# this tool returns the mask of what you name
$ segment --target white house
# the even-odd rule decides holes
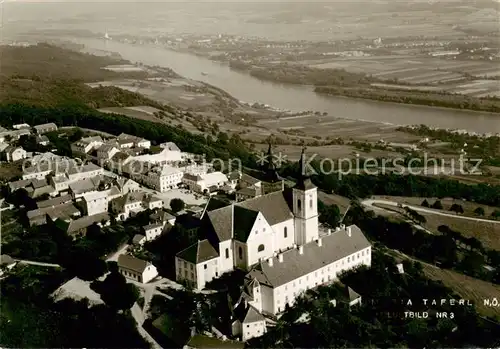
[[[117,219],[122,221],[128,219],[132,215],[143,211],[147,209],[153,210],[159,208],[163,208],[163,201],[153,195],[142,192],[130,192],[112,200],[111,203],[111,209],[113,213],[117,215]]]
[[[114,142],[110,143],[104,144],[102,146],[97,149],[97,156],[99,160],[104,161],[110,160],[112,157],[120,151],[118,145]]]
[[[245,342],[252,338],[261,336],[266,333],[266,318],[254,307],[244,301],[237,305],[234,311],[235,316],[231,324],[233,336],[239,336],[243,342]]]
[[[148,149],[152,146],[150,141],[140,137],[135,136],[122,133],[116,139],[121,149],[127,148],[138,147]]]
[[[178,168],[167,165],[161,165],[163,166],[156,167],[147,172],[147,174],[142,177],[144,184],[160,192],[165,192],[171,189],[176,188],[178,184],[182,182],[183,172]]]
[[[69,168],[66,173],[67,173],[68,178],[71,182],[88,178],[92,178],[92,177],[104,175],[104,169],[92,163],[90,163],[83,165],[78,165],[74,163]]]
[[[45,146],[49,145],[50,141],[48,137],[44,135],[39,135],[36,137],[36,141],[38,145],[39,144],[43,146]]]
[[[208,192],[212,188],[221,188],[228,180],[227,176],[221,172],[212,172],[199,175],[194,175],[187,173],[185,173],[182,179],[183,183],[187,185],[191,190],[196,191],[200,193]]]
[[[176,256],[177,279],[191,282],[199,288],[203,288],[207,282],[220,275],[238,268],[249,271],[249,277],[252,281],[256,278],[260,288],[251,305],[260,311],[264,310],[275,315],[283,310],[286,303],[293,303],[293,299],[301,291],[335,279],[340,272],[363,264],[371,266],[371,245],[357,226],[342,227],[321,237],[319,233],[317,188],[313,184],[303,167],[302,157],[299,179],[294,188],[269,193],[259,197],[212,210],[205,210],[202,219],[203,231],[206,235],[207,239],[193,245]],[[196,259],[189,253],[190,249],[204,253]],[[261,292],[266,293],[266,301],[262,303],[260,296]],[[189,263],[193,264],[192,273]],[[202,269],[203,273],[195,272]]]
[[[146,241],[146,237],[145,236],[140,234],[135,234],[132,240],[132,242],[134,245],[138,245],[142,246]]]
[[[151,154],[141,155],[134,157],[134,161],[150,163],[151,164],[166,164],[180,162],[184,159],[180,151],[172,151],[168,149],[164,149],[160,152],[155,154]]]
[[[162,234],[164,228],[164,224],[162,223],[154,223],[142,227],[145,233],[146,241],[151,241],[155,239]]]
[[[175,258],[176,278],[179,281],[183,281],[188,283],[200,290],[204,288],[206,283],[211,281],[215,278],[219,277],[222,273],[219,264],[219,255],[207,239],[199,241],[188,248],[178,253]]]
[[[8,162],[13,162],[21,160],[26,158],[26,151],[21,147],[17,147],[9,146],[4,150],[5,158]]]
[[[83,194],[83,198],[85,214],[91,216],[100,213],[108,212],[108,191],[95,191],[89,193]]]
[[[119,177],[115,179],[114,184],[120,191],[122,194],[126,194],[130,192],[137,192],[141,190],[141,188],[139,184],[133,180],[122,177]]]
[[[25,123],[20,123],[22,124],[17,124],[12,126],[13,128],[18,130],[23,129],[29,129],[32,127],[29,124]]]
[[[155,278],[158,274],[156,267],[149,262],[139,259],[129,255],[122,254],[118,258],[118,268],[120,273],[127,278],[141,283],[147,283]]]
[[[94,149],[96,149],[103,145],[103,139],[99,136],[93,136],[91,137],[86,137],[76,142],[71,145],[72,150],[78,152],[87,154],[88,153]]]
[[[34,126],[34,128],[37,134],[43,134],[48,132],[57,131],[57,125],[54,123],[46,123],[48,124],[43,124]]]

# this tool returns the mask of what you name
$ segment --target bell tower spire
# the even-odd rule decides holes
[[[305,190],[316,188],[316,187],[312,182],[310,178],[311,176],[311,172],[306,161],[305,151],[306,149],[304,146],[302,149],[301,156],[299,162],[299,172],[297,175],[297,182],[295,186],[296,189]]]
[[[281,191],[284,189],[284,181],[279,175],[277,171],[277,167],[275,164],[275,159],[274,155],[272,151],[272,144],[270,139],[267,154],[265,158],[266,159],[265,163],[263,167],[264,176],[264,180],[262,184],[262,194],[264,195],[272,192]]]
[[[267,154],[266,159],[266,165],[264,169],[266,176],[266,181],[272,183],[276,182],[280,180],[274,160],[274,156],[272,152],[272,144],[270,140]]]
[[[305,148],[303,148],[299,164],[299,172],[297,175],[297,181],[292,190],[293,196],[293,209],[295,228],[295,241],[298,246],[311,242],[319,237],[318,220],[317,189],[310,179],[311,173],[309,165],[306,161]]]

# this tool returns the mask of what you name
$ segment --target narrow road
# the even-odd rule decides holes
[[[58,264],[50,263],[39,262],[35,261],[25,260],[13,259],[16,261],[23,264],[27,264],[31,265],[40,266],[51,267],[58,268],[62,267]]]
[[[435,210],[425,208],[411,205],[403,204],[403,207],[407,207],[418,212],[421,212],[438,215],[461,219],[473,221],[491,223],[500,223],[500,221],[471,217],[463,216],[456,214],[446,213]],[[361,204],[372,209],[390,211],[380,207],[374,206],[374,204],[382,204],[397,207],[399,207],[399,203],[393,201],[373,199],[362,200]]]

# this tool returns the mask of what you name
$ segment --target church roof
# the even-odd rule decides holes
[[[265,173],[265,181],[269,182],[271,183],[276,182],[281,180],[280,176],[278,175],[276,166],[274,162],[274,156],[272,152],[272,146],[269,142],[269,146],[264,167],[263,169]]]
[[[235,239],[242,242],[246,242],[251,232],[257,218],[259,212],[235,205],[234,210],[234,221],[238,223],[234,225],[234,233],[233,235]]]
[[[262,261],[247,274],[247,278],[256,278],[261,284],[265,284],[272,287],[278,287],[296,279],[306,275],[325,266],[371,246],[370,242],[366,238],[360,229],[355,224],[349,227],[338,231],[333,232],[329,235],[322,237],[322,244],[321,248],[315,241],[303,245],[303,254],[301,255],[298,249],[291,249],[282,253],[283,257],[283,262],[279,262],[278,257],[273,257],[273,267],[266,261]],[[348,235],[347,229],[351,228],[351,236]]]
[[[232,206],[228,206],[222,208],[211,211],[207,213],[208,219],[210,223],[212,228],[218,239],[218,241],[225,241],[229,240],[233,237],[232,232]]]
[[[209,241],[205,239],[194,244],[182,251],[177,254],[177,257],[192,263],[197,264],[205,262],[214,258],[218,257],[218,253],[210,243]]]
[[[286,201],[286,193],[283,191],[279,191],[237,203],[236,205],[251,210],[261,212],[271,226],[293,218],[290,204]]]
[[[207,219],[210,224],[210,228],[216,236],[219,241],[225,241],[236,237],[239,241],[246,242],[256,218],[260,211],[266,220],[271,226],[294,218],[291,208],[290,193],[286,190],[272,193],[234,204],[234,212],[232,205],[206,212]],[[235,223],[233,232],[233,220]]]

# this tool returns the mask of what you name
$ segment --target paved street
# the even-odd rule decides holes
[[[464,216],[456,214],[441,212],[436,210],[430,209],[404,204],[403,206],[411,209],[418,212],[422,212],[441,216],[445,216],[460,219],[468,220],[472,221],[492,223],[496,223],[500,224],[500,221],[498,221],[487,219],[471,217]],[[399,207],[399,203],[387,200],[382,200],[368,199],[361,202],[361,204],[367,207],[377,210],[383,210],[387,211],[386,209],[379,207],[373,205],[377,204],[383,204],[396,207]]]

